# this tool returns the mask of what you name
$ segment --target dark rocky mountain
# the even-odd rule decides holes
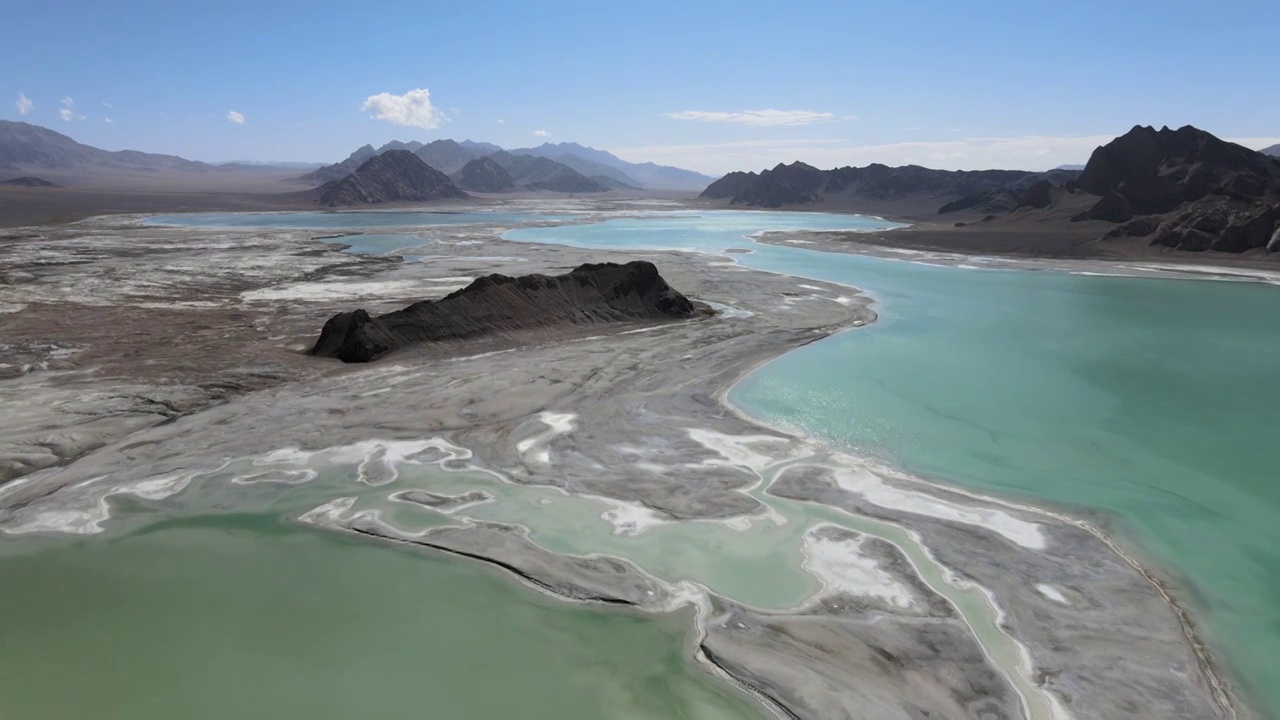
[[[1189,125],[1177,130],[1139,126],[1095,151],[1074,186],[1101,199],[1072,220],[1101,220],[1123,224],[1107,237],[1147,237],[1151,244],[1195,251],[1214,250],[1238,253],[1258,247],[1280,251],[1280,160],[1223,140]]]
[[[1259,151],[1263,154],[1273,157],[1280,157],[1280,144],[1279,144],[1266,147]]]
[[[349,157],[338,163],[325,166],[299,177],[298,180],[317,185],[322,184],[343,178],[355,171],[363,163],[379,154],[371,145],[366,144],[352,153]]]
[[[707,186],[701,193],[700,197],[710,199],[730,199],[737,195],[746,191],[760,177],[755,171],[735,171],[727,174]]]
[[[516,149],[512,153],[536,155],[565,163],[587,176],[606,175],[632,186],[659,189],[686,190],[701,190],[713,181],[712,177],[684,169],[650,163],[634,163],[623,160],[608,152],[570,142],[548,143],[532,148]],[[622,172],[624,177],[610,175],[585,165],[581,167],[562,160],[565,155],[571,156],[598,166],[613,168]]]
[[[1016,183],[1006,187],[981,193],[970,194],[946,204],[938,210],[939,215],[968,210],[980,212],[986,215],[1008,213],[1023,207],[1043,209],[1051,206],[1063,190],[1062,186],[1054,183],[1049,177],[1041,177],[1030,183]]]
[[[519,189],[517,184],[510,174],[491,157],[481,157],[470,161],[451,176],[457,186],[465,190],[484,193],[496,193],[511,192]]]
[[[634,189],[641,188],[701,190],[713,179],[708,176],[682,169],[648,163],[629,163],[607,152],[573,143],[545,144],[537,147],[512,150],[509,154],[544,158],[570,169],[605,189]],[[444,139],[429,143],[392,141],[377,149],[367,145],[342,162],[327,166],[301,176],[298,180],[316,185],[345,177],[367,159],[391,149],[410,150],[433,167],[451,176],[474,158],[507,152],[495,144],[465,140],[460,142]],[[551,167],[541,163],[538,168],[542,175],[525,179],[516,178],[519,184],[543,186],[535,189],[555,189],[560,192],[600,192],[575,177],[552,177]],[[509,167],[513,161],[503,159],[499,163]],[[521,174],[530,174],[523,166]]]
[[[63,186],[37,177],[29,176],[21,177],[0,181],[0,186],[32,188],[60,188]]]
[[[327,183],[316,190],[317,200],[324,205],[335,206],[390,202],[421,202],[445,199],[458,199],[470,197],[455,186],[448,176],[429,166],[409,150],[389,150],[366,161],[347,177]]]
[[[570,193],[591,193],[608,191],[609,187],[587,177],[567,166],[544,157],[533,155],[516,154],[501,151],[488,156],[509,173],[516,183],[530,190]]]
[[[219,168],[206,163],[190,161],[176,156],[145,153],[131,150],[107,151],[79,143],[69,137],[49,129],[27,123],[0,120],[0,168],[16,171],[27,170],[48,170],[71,171],[80,170],[151,171],[176,170],[205,173],[216,172]]]
[[[477,150],[465,147],[459,143],[448,139],[434,141],[423,146],[414,151],[425,162],[440,171],[451,175],[461,169],[469,162],[486,154]]]
[[[758,173],[730,173],[706,188],[700,197],[712,199],[729,199],[732,204],[774,208],[783,206],[820,202],[833,195],[888,202],[914,196],[944,206],[953,201],[968,198],[969,206],[979,204],[977,198],[993,191],[1005,190],[1020,182],[1028,184],[1044,175],[1019,171],[992,170],[978,171],[953,171],[935,170],[917,166],[891,167],[875,163],[864,168],[846,167],[823,171],[801,162],[780,165]]]
[[[334,315],[325,325],[310,354],[350,362],[367,362],[396,349],[419,343],[436,343],[496,336],[533,329],[684,319],[694,317],[697,311],[693,303],[666,283],[652,262],[636,261],[624,264],[585,264],[564,275],[552,276],[537,274],[515,278],[496,274],[479,278],[467,287],[438,300],[424,300],[403,309],[375,317],[363,309]]]

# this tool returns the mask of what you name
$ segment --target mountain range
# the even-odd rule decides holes
[[[346,177],[371,158],[392,149],[412,152],[433,168],[449,176],[459,172],[469,161],[503,152],[513,156],[544,158],[558,166],[505,159],[499,164],[517,166],[528,179],[517,179],[518,184],[542,187],[576,187],[570,192],[594,192],[621,188],[699,191],[715,178],[687,170],[650,163],[629,163],[607,152],[572,143],[547,144],[508,151],[492,143],[443,139],[427,143],[392,141],[376,149],[371,145],[362,146],[341,162],[320,167],[297,177],[298,181],[317,186]],[[85,145],[53,130],[27,123],[0,120],[0,178],[51,172],[70,175],[76,172],[102,174],[123,172],[141,174],[174,171],[199,174],[270,173],[316,166],[293,163],[204,163],[175,156],[127,150],[108,151]]]
[[[204,173],[217,172],[228,167],[187,160],[177,156],[145,153],[131,150],[107,151],[79,143],[69,137],[43,127],[22,122],[0,120],[0,170],[12,171],[67,170],[141,171],[150,172],[166,170],[178,170]]]
[[[798,162],[758,172],[732,172],[709,186],[700,197],[740,205],[771,208],[826,203],[861,212],[886,212],[888,207],[916,217],[968,213],[967,217],[981,217],[976,223],[956,222],[955,227],[973,226],[986,233],[1000,225],[990,221],[1013,217],[1022,227],[1037,226],[1037,231],[1077,223],[1100,222],[1101,242],[1141,237],[1149,244],[1190,251],[1210,250],[1237,253],[1259,248],[1280,252],[1280,159],[1218,138],[1191,125],[1178,129],[1137,126],[1124,135],[1095,150],[1082,170],[1057,169],[1044,173],[998,170],[964,172],[935,170],[914,166],[892,168],[882,165],[823,170]]]
[[[692,171],[649,163],[633,163],[625,161],[608,152],[572,143],[544,144],[536,147],[507,150],[489,143],[443,139],[428,143],[392,141],[377,149],[368,144],[358,149],[342,162],[322,167],[298,178],[302,182],[320,184],[344,177],[373,156],[395,149],[413,152],[433,168],[452,176],[459,172],[470,161],[490,155],[512,175],[518,185],[537,190],[550,190],[557,187],[559,192],[600,192],[612,189],[644,189],[700,191],[715,179]],[[549,161],[518,160],[522,157]]]
[[[343,178],[322,185],[316,192],[318,203],[334,206],[391,202],[423,202],[447,199],[466,199],[468,194],[455,186],[448,176],[425,163],[418,155],[406,149],[392,149],[369,158],[354,171]]]

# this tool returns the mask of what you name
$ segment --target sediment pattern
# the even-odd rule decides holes
[[[1088,527],[1064,516],[945,489],[747,420],[723,402],[722,393],[747,369],[789,349],[874,319],[869,300],[847,287],[754,272],[691,254],[639,253],[689,296],[732,311],[704,320],[497,350],[481,341],[427,361],[316,371],[297,351],[330,308],[323,292],[298,293],[282,310],[279,295],[308,281],[352,291],[374,307],[402,304],[403,296],[489,272],[554,272],[610,253],[504,243],[488,230],[433,244],[433,262],[415,267],[340,257],[355,268],[347,276],[272,275],[228,289],[205,314],[236,308],[253,331],[228,326],[222,339],[278,361],[285,379],[257,392],[229,395],[160,424],[103,431],[96,449],[61,467],[47,467],[0,487],[0,533],[117,533],[153,521],[155,515],[119,509],[117,499],[167,514],[190,515],[266,509],[318,526],[496,565],[541,591],[571,600],[626,605],[652,611],[697,608],[697,658],[753,694],[780,717],[947,718],[1231,717],[1212,675],[1162,591]],[[73,379],[42,369],[22,379],[57,390]],[[162,385],[164,380],[114,367],[115,382]],[[233,371],[206,359],[181,370],[225,378]],[[135,231],[114,221],[93,227],[95,233],[126,237]],[[183,232],[232,245],[241,234]],[[306,244],[305,233],[277,233],[281,246]]]

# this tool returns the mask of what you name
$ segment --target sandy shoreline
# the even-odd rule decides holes
[[[371,437],[421,437],[438,434],[475,454],[474,466],[498,473],[515,486],[557,486],[574,495],[611,497],[653,509],[674,521],[758,514],[760,503],[743,488],[779,486],[787,497],[909,527],[940,562],[1004,600],[1004,626],[1030,649],[1047,692],[1071,697],[1068,706],[1078,716],[1108,716],[1133,703],[1162,718],[1175,703],[1203,708],[1205,717],[1237,717],[1185,615],[1165,589],[1095,527],[1052,511],[1001,501],[901,476],[881,478],[888,488],[1045,527],[1051,551],[1023,548],[981,527],[877,505],[840,484],[841,455],[745,416],[726,399],[733,383],[789,350],[875,319],[871,299],[842,285],[806,280],[819,291],[800,292],[790,276],[710,266],[705,256],[671,253],[620,253],[509,243],[481,230],[464,239],[477,245],[434,247],[430,270],[334,253],[303,231],[182,230],[182,234],[218,246],[265,234],[261,254],[305,258],[306,267],[273,267],[251,282],[260,288],[301,282],[396,281],[394,297],[373,295],[339,302],[391,305],[406,294],[431,292],[431,277],[465,277],[482,268],[514,274],[621,256],[654,258],[673,285],[693,296],[752,312],[751,316],[656,328],[664,342],[618,334],[556,345],[543,342],[468,363],[428,363],[410,355],[364,370],[322,365],[291,352],[333,307],[298,294],[289,308],[248,299],[255,288],[208,278],[152,296],[109,295],[98,312],[157,317],[161,310],[143,305],[223,297],[219,308],[190,307],[183,318],[230,312],[215,341],[238,348],[279,375],[244,392],[190,400],[191,408],[150,424],[104,427],[100,449],[55,463],[0,490],[0,529],[28,519],[44,505],[63,507],[91,500],[71,494],[76,482],[101,474],[136,482],[167,466],[200,467],[227,456],[270,452],[290,443],[316,450]],[[780,612],[762,610],[709,593],[713,617],[737,618],[707,627],[698,644],[702,659],[769,702],[783,717],[830,717],[878,708],[886,718],[926,694],[982,689],[977,695],[932,706],[942,716],[990,710],[992,717],[1022,717],[1021,703],[962,628],[964,617],[907,616],[857,600]],[[620,577],[568,566],[535,543],[480,526],[427,534],[436,549],[502,563],[565,597],[653,607],[636,589],[660,591],[635,564]],[[63,378],[90,368],[27,372],[13,380],[44,402],[68,381],[96,387],[111,383],[141,385],[144,398],[175,376],[205,375],[212,386],[240,368],[214,366],[194,355],[168,369],[142,371],[109,364],[120,349],[90,337],[93,377]],[[685,436],[675,424],[709,429],[729,437],[767,436],[774,455],[789,459],[786,467],[737,465]],[[528,433],[541,411],[551,408],[583,418],[578,431],[549,438],[555,471],[523,456],[515,439]],[[1119,625],[1144,642],[1123,649],[1134,674],[1119,678],[1079,676],[1082,665],[1115,652],[1104,638]],[[51,231],[50,248],[82,233],[164,241],[166,229],[139,229],[109,219]],[[686,464],[700,460],[696,485],[626,469],[625,477],[601,478],[595,467],[630,468],[639,461],[670,465],[674,456]],[[1085,606],[1064,608],[1012,581],[1022,575],[1051,578]],[[365,395],[391,382],[411,382],[423,397],[370,400]],[[283,417],[315,419],[308,429],[288,428],[267,442],[260,430]],[[1060,617],[1081,650],[1054,650],[1063,639],[1038,625]],[[940,659],[930,656],[919,630],[926,625],[956,653]],[[1155,669],[1169,663],[1200,667],[1175,687]],[[505,407],[488,397],[487,377],[512,377]],[[878,650],[913,659],[911,667],[879,667],[873,659]],[[27,305],[36,315],[60,313],[67,302],[54,297]],[[394,537],[394,530],[335,520],[349,531]],[[811,631],[839,647],[830,659],[816,653]],[[1106,568],[1095,576],[1072,566],[1092,556]],[[34,344],[49,342],[37,321],[22,326]],[[66,289],[83,285],[85,269],[70,268]],[[800,309],[776,302],[784,292],[799,298]],[[37,273],[46,267],[37,256],[20,272]],[[798,458],[812,472],[785,476]],[[75,343],[76,329],[63,327],[61,341]],[[757,634],[737,632],[733,621],[762,630]],[[831,658],[851,659],[847,667],[833,668]],[[138,287],[154,288],[153,279],[139,276]],[[149,352],[165,354],[163,336]],[[644,439],[636,452],[618,449]]]

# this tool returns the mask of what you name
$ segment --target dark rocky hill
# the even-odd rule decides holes
[[[340,313],[327,321],[310,354],[349,362],[367,362],[392,351],[413,344],[464,340],[534,329],[684,319],[696,316],[695,304],[667,284],[651,262],[635,261],[624,264],[586,264],[558,277],[538,274],[516,277],[493,275],[479,278],[470,285],[439,300],[426,300],[374,318],[365,310]]]
[[[367,160],[347,177],[325,184],[316,190],[317,200],[324,205],[335,206],[390,202],[421,202],[445,199],[457,199],[469,197],[466,193],[455,186],[449,177],[428,165],[412,152],[405,150],[390,150]]]
[[[35,188],[60,188],[63,186],[37,177],[29,176],[25,176],[16,178],[0,181],[0,186]]]
[[[587,177],[565,165],[541,156],[517,154],[501,151],[488,156],[509,173],[516,183],[530,190],[569,193],[592,193],[609,191],[608,187]]]
[[[732,204],[771,208],[819,202],[831,196],[851,197],[879,201],[890,201],[913,197],[942,206],[959,199],[1011,188],[1018,183],[1030,184],[1044,175],[1022,171],[991,170],[977,171],[944,171],[915,166],[891,167],[876,163],[863,168],[845,167],[824,171],[801,162],[782,164],[759,173],[732,172],[706,188],[700,197],[712,199],[729,199]]]
[[[484,193],[499,193],[516,191],[518,187],[511,175],[500,165],[490,157],[481,157],[470,161],[451,176],[457,186],[465,190]]]
[[[1073,220],[1102,220],[1122,224],[1107,237],[1145,237],[1152,244],[1193,251],[1214,250],[1236,253],[1262,247],[1272,251],[1280,250],[1280,160],[1218,138],[1191,125],[1175,130],[1140,126],[1095,151],[1075,186],[1101,198]]]

